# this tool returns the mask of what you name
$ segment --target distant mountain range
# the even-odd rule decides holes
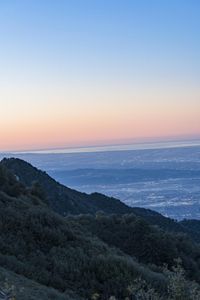
[[[197,291],[200,275],[200,221],[194,220],[185,220],[181,222],[177,222],[154,211],[141,208],[132,208],[127,206],[120,201],[98,193],[88,194],[82,193],[64,186],[53,179],[46,173],[17,158],[3,159],[0,163],[0,285],[0,290],[5,289],[4,284],[7,277],[10,285],[14,284],[16,299],[103,299],[108,300],[111,296],[121,299],[131,297],[130,286],[135,285],[140,292],[150,293],[151,287],[159,299],[170,299],[167,285],[171,283],[167,272],[163,271],[162,266],[166,263],[170,269],[175,263],[175,259],[180,258],[186,275],[185,286],[192,286],[190,280],[196,280],[195,287]],[[147,283],[145,288],[135,283],[140,277]],[[192,299],[189,294],[188,299]]]

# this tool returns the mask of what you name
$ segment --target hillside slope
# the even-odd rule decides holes
[[[200,237],[199,230],[196,230],[197,227],[191,226],[186,222],[177,222],[169,218],[167,218],[156,212],[148,209],[140,208],[130,208],[119,200],[102,195],[104,194],[94,193],[89,195],[69,188],[57,182],[46,173],[34,167],[30,164],[22,160],[14,158],[7,159],[5,158],[0,163],[3,166],[14,174],[20,182],[26,186],[31,187],[34,182],[39,182],[43,190],[44,190],[50,206],[54,211],[65,216],[69,214],[77,215],[80,214],[87,214],[89,213],[94,214],[99,211],[102,211],[108,214],[127,214],[132,213],[145,219],[149,224],[156,225],[166,230],[174,232],[184,232],[197,242],[200,242]],[[200,224],[200,221],[196,221],[197,224]]]
[[[179,257],[182,259],[187,279],[181,277],[179,273],[172,275],[182,279],[180,283],[184,290],[180,292],[185,295],[183,299],[199,299],[199,286],[186,280],[195,280],[199,282],[200,266],[199,260],[200,254],[200,247],[183,235],[169,234],[157,226],[153,226],[144,220],[144,215],[139,217],[134,214],[126,214],[110,215],[101,213],[93,214],[61,216],[50,208],[44,194],[32,187],[32,183],[27,185],[19,179],[19,175],[10,171],[4,164],[0,164],[0,278],[0,289],[2,288],[6,277],[9,284],[15,286],[16,299],[21,300],[24,294],[24,300],[36,299],[36,295],[40,295],[38,299],[44,300],[49,299],[85,299],[96,299],[107,300],[113,295],[119,300],[123,300],[127,297],[132,297],[133,289],[139,296],[141,292],[146,294],[145,299],[175,299],[168,297],[170,278],[161,266],[167,262],[173,271],[173,261]],[[139,291],[137,282],[140,278],[146,282],[147,287],[140,286]],[[43,176],[42,171],[34,170]],[[191,293],[195,293],[195,297],[191,298]],[[104,199],[110,200],[105,196],[100,196]],[[113,203],[121,203],[113,199]],[[23,167],[27,164],[23,162]]]
[[[6,177],[1,181],[0,190],[0,266],[9,271],[14,272],[49,288],[53,288],[61,293],[72,294],[77,294],[76,300],[80,297],[87,299],[96,292],[100,293],[102,299],[106,299],[113,294],[120,299],[126,296],[128,286],[136,277],[140,276],[153,284],[164,288],[165,284],[164,276],[152,270],[147,266],[142,266],[134,259],[117,249],[111,248],[99,239],[93,236],[81,226],[53,212],[42,200],[33,195],[29,189],[19,184],[7,170],[1,170],[1,178]],[[12,190],[15,185],[15,194],[9,195],[6,191]],[[16,189],[20,185],[20,191]]]

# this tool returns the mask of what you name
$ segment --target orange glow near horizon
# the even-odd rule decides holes
[[[43,99],[38,91],[33,93],[28,97],[21,91],[14,95],[10,92],[4,93],[4,97],[7,98],[7,105],[2,107],[2,116],[0,122],[0,150],[4,151],[69,147],[109,144],[116,141],[122,143],[127,140],[151,138],[163,138],[179,136],[189,136],[200,135],[200,104],[198,100],[198,92],[192,95],[188,92],[173,91],[166,93],[161,90],[156,90],[146,89],[145,91],[134,89],[127,89],[125,94],[122,89],[114,90],[105,90],[101,93],[95,89],[80,92],[72,91],[66,91],[59,94],[56,92],[50,94],[43,91]],[[12,101],[13,97],[21,101]],[[59,97],[58,101],[55,99]]]
[[[199,37],[200,25],[199,11],[200,1],[127,1],[85,1],[49,1],[36,1],[0,1],[0,151],[9,151],[89,146],[113,144],[137,140],[181,138],[200,138],[200,41]]]

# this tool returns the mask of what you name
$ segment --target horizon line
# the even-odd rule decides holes
[[[161,140],[157,139],[147,141],[147,140],[131,142],[117,143],[111,144],[95,145],[68,147],[63,147],[40,149],[31,150],[5,151],[0,151],[0,154],[59,154],[82,153],[105,152],[120,151],[143,150],[175,148],[185,147],[200,146],[200,137],[183,139],[178,138]]]

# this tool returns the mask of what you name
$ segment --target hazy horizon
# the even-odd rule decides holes
[[[124,146],[71,149],[48,151],[40,151],[8,153],[0,153],[0,160],[4,158],[17,158],[30,163],[34,166],[47,173],[58,182],[70,188],[86,193],[101,193],[119,199],[129,206],[134,206],[152,209],[161,213],[166,216],[176,219],[191,218],[200,219],[199,203],[200,195],[200,140],[191,142],[173,142],[149,144],[140,144]]]
[[[186,138],[184,139],[183,137],[178,139],[178,138],[159,139],[140,139],[133,141],[126,141],[122,143],[117,142],[112,144],[112,143],[105,144],[89,145],[73,147],[50,148],[42,149],[28,149],[4,151],[0,151],[0,154],[6,153],[9,154],[24,154],[22,153],[49,154],[53,153],[57,154],[74,153],[100,152],[115,151],[138,150],[162,149],[169,148],[189,147],[200,146],[200,137]]]

